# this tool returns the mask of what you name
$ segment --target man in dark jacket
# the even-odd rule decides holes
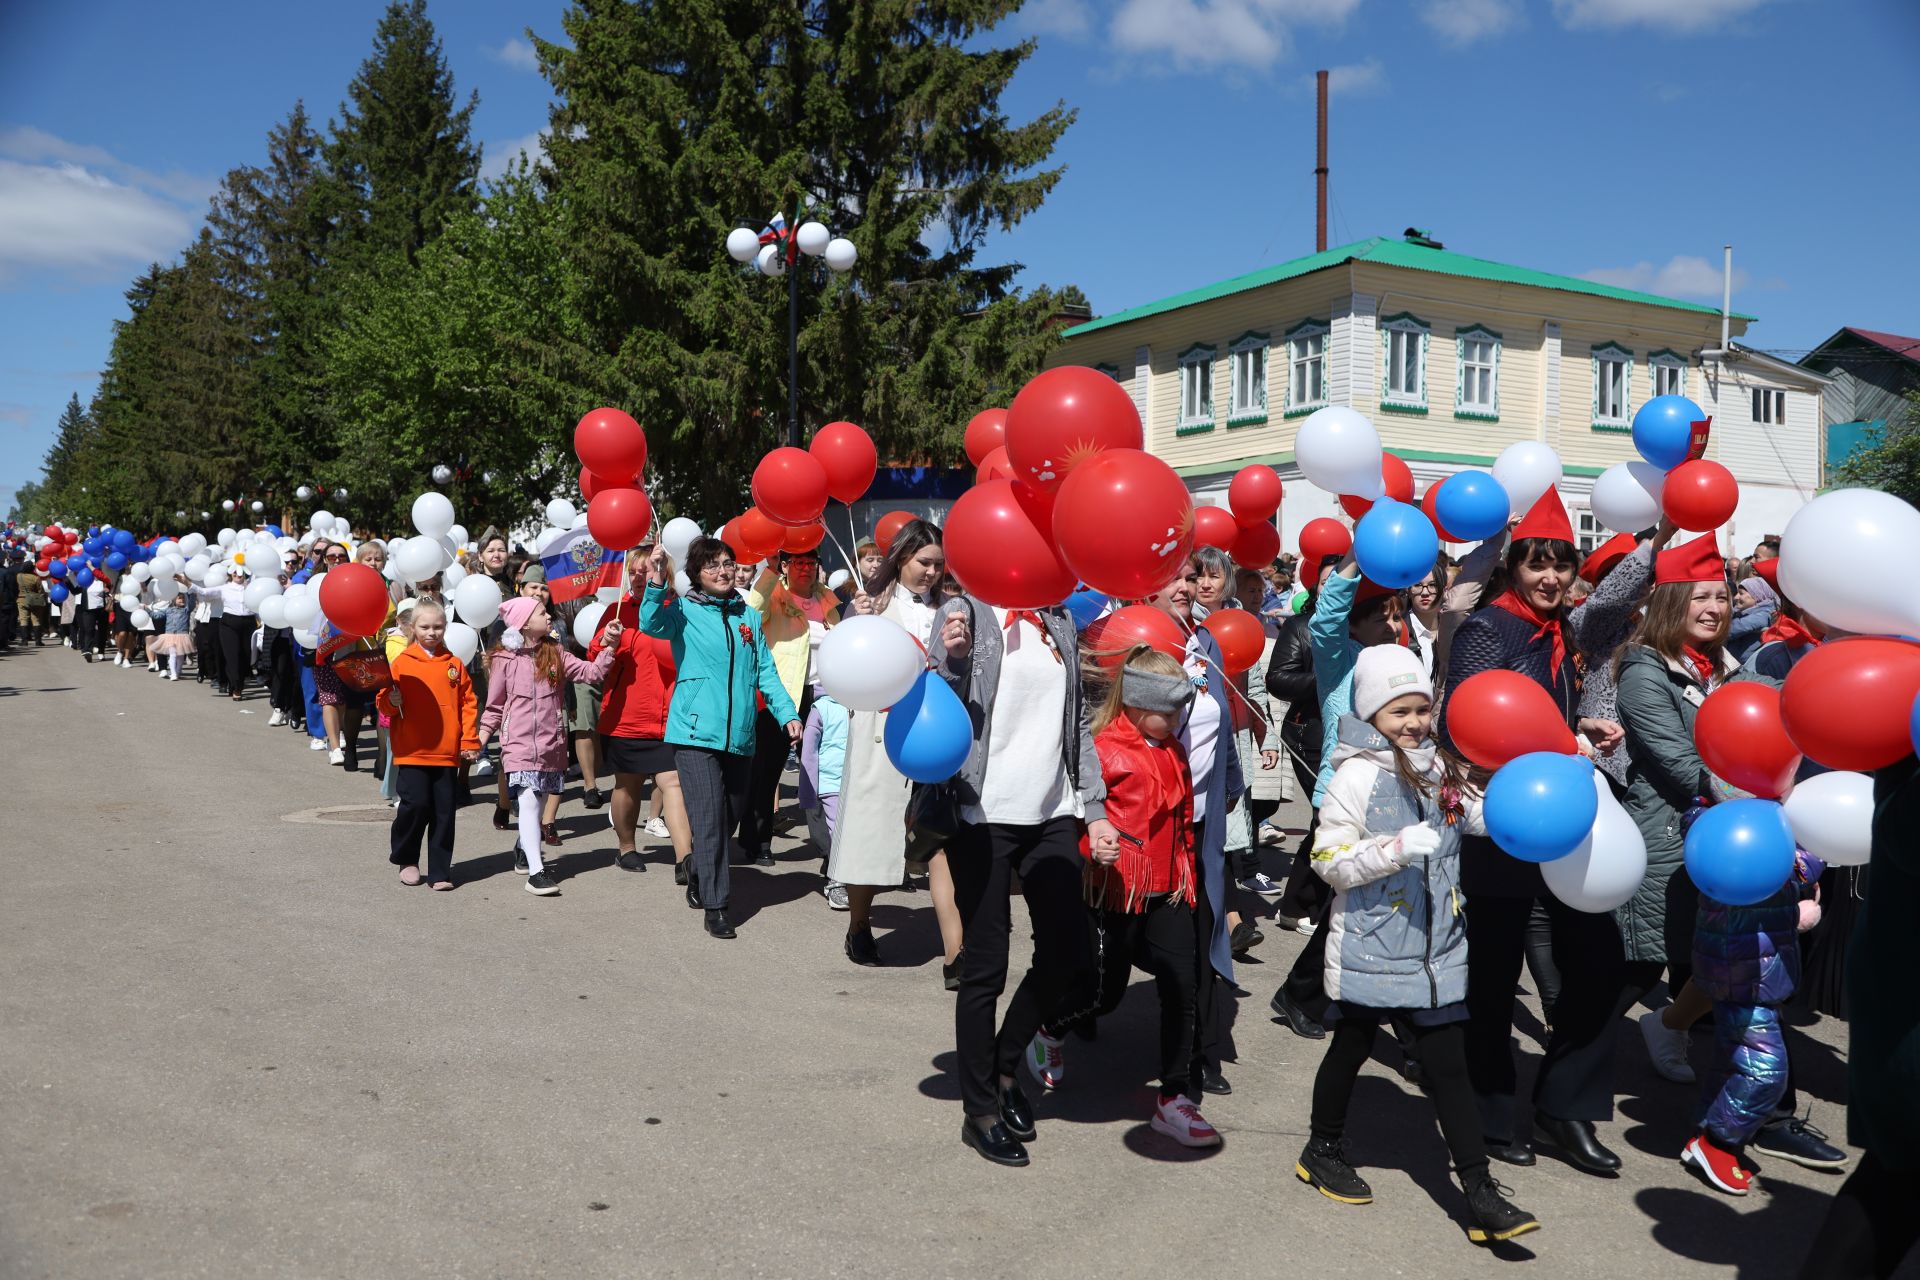
[[[10,648],[14,637],[19,596],[17,576],[25,567],[24,554],[16,549],[0,567],[0,651]]]
[[[1317,822],[1317,810],[1295,851],[1277,914],[1283,926],[1301,931],[1309,939],[1270,1002],[1273,1010],[1295,1033],[1316,1040],[1326,1034],[1319,1020],[1327,1005],[1323,986],[1324,932],[1318,928],[1331,896],[1325,881],[1313,873],[1310,862]],[[1323,726],[1307,628],[1314,610],[1311,597],[1306,606],[1283,625],[1273,648],[1266,677],[1269,696],[1288,705],[1280,735],[1303,796],[1312,796],[1322,759]]]

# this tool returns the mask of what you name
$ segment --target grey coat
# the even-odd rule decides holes
[[[1586,660],[1586,671],[1577,716],[1619,722],[1613,658],[1631,634],[1635,613],[1645,601],[1652,582],[1653,566],[1650,545],[1643,542],[1614,567],[1581,605],[1568,615],[1574,642]],[[1596,756],[1596,766],[1621,788],[1627,785],[1631,751],[1624,741],[1612,753]]]

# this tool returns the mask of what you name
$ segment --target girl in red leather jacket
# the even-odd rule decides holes
[[[1099,942],[1094,990],[1081,992],[1073,1007],[1035,1037],[1026,1055],[1026,1064],[1043,1087],[1057,1087],[1064,1077],[1061,1032],[1115,1010],[1124,995],[1133,966],[1154,976],[1161,1007],[1160,1050],[1161,1087],[1150,1127],[1189,1147],[1212,1147],[1222,1142],[1219,1133],[1200,1115],[1192,1065],[1199,970],[1206,958],[1195,909],[1197,886],[1193,840],[1193,781],[1177,732],[1195,688],[1180,662],[1143,644],[1130,650],[1091,726],[1107,789],[1107,816],[1119,834],[1119,857],[1110,863],[1094,856],[1084,839],[1082,846],[1090,861],[1085,888]]]

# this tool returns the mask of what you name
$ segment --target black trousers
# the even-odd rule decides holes
[[[1920,1215],[1913,1212],[1920,1203],[1920,1172],[1890,1170],[1870,1149],[1835,1195],[1798,1274],[1804,1280],[1883,1280],[1892,1276],[1920,1241]]]
[[[1436,1107],[1442,1134],[1464,1188],[1471,1188],[1487,1174],[1488,1158],[1467,1067],[1465,1024],[1457,1022],[1438,1026],[1412,1027],[1413,1047],[1422,1066],[1426,1091]],[[1357,1076],[1370,1055],[1378,1024],[1363,1017],[1343,1019],[1336,1024],[1325,1056],[1316,1074],[1312,1095],[1311,1132],[1316,1139],[1335,1140],[1342,1138]]]
[[[298,664],[295,656],[290,631],[274,630],[268,651],[269,686],[272,706],[296,721],[304,720],[304,700],[301,689]]]
[[[234,696],[242,693],[245,687],[250,658],[250,641],[257,619],[252,616],[223,615],[218,624],[221,667],[227,691]]]
[[[762,709],[757,713],[755,747],[746,804],[737,814],[741,844],[752,854],[771,845],[772,825],[780,777],[792,746],[782,722],[777,722],[769,711]],[[803,725],[812,706],[813,695],[810,686],[803,693],[798,710],[798,717]]]
[[[195,652],[197,659],[197,681],[220,684],[222,680],[221,652],[218,637],[220,623],[217,619],[194,623]]]
[[[1203,951],[1203,961],[1199,966],[1196,1006],[1195,1070],[1200,1071],[1209,1065],[1217,1067],[1224,1061],[1238,1060],[1232,1032],[1238,1009],[1233,984],[1216,970],[1211,961],[1211,940],[1215,931],[1216,912],[1204,889],[1204,871],[1196,865],[1196,871],[1203,882],[1196,896],[1196,924]],[[1218,916],[1231,911],[1236,890],[1230,865],[1224,883],[1224,902],[1220,903]],[[1198,851],[1205,848],[1207,824],[1204,819],[1194,828],[1194,846]]]
[[[390,863],[397,866],[418,866],[423,837],[427,847],[427,883],[450,881],[455,831],[457,766],[398,765],[396,788],[399,801],[391,828]]]
[[[1292,919],[1318,918],[1331,900],[1330,888],[1311,868],[1311,856],[1317,829],[1318,814],[1316,809],[1311,815],[1308,828],[1294,852],[1278,907],[1278,914]]]
[[[1557,1119],[1597,1121],[1611,1118],[1615,1005],[1623,975],[1622,943],[1612,915],[1577,912],[1549,896],[1540,898],[1550,918],[1553,962],[1563,978],[1551,1035],[1534,1083],[1534,1110]],[[1466,1031],[1467,1062],[1486,1137],[1503,1142],[1514,1141],[1516,1076],[1512,1030],[1515,988],[1520,975],[1535,898],[1482,895],[1470,899],[1467,908],[1469,1022]]]
[[[94,609],[84,607],[76,610],[76,650],[103,654],[106,644],[106,612],[104,608]]]
[[[999,1109],[999,1076],[1016,1074],[1020,1056],[1045,1018],[1058,1010],[1067,993],[1091,965],[1088,925],[1082,895],[1084,861],[1079,850],[1079,821],[1066,816],[1035,825],[963,824],[947,849],[964,939],[955,1009],[957,1071],[966,1115],[995,1116]],[[996,1034],[994,1016],[1008,976],[1011,923],[1010,883],[1016,873],[1020,877],[1033,935],[1033,959],[1012,997]]]
[[[730,860],[728,856],[728,834],[745,808],[754,757],[700,748],[675,746],[675,764],[688,816],[692,841],[691,880],[705,909],[724,909],[730,901]]]
[[[1536,900],[1528,921],[1525,955],[1526,968],[1533,982],[1542,1007],[1546,1023],[1551,1026],[1561,986],[1560,975],[1552,955],[1552,927],[1551,918],[1542,902]]]
[[[1143,913],[1093,912],[1099,963],[1090,980],[1065,1002],[1071,1006],[1049,1024],[1059,1032],[1117,1010],[1127,991],[1131,969],[1137,967],[1153,976],[1160,1004],[1159,1056],[1163,1097],[1189,1092],[1200,966],[1205,963],[1196,910],[1182,901],[1156,897]]]

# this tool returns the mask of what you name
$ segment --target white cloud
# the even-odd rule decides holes
[[[550,130],[543,128],[529,135],[499,143],[486,144],[480,176],[484,181],[500,177],[516,162],[522,151],[537,165],[545,158],[545,142]]]
[[[530,42],[513,36],[497,49],[488,50],[493,59],[510,68],[521,71],[537,72],[539,68],[537,54]]]
[[[1551,0],[1555,15],[1562,25],[1571,29],[1617,29],[1633,26],[1645,26],[1660,32],[1686,34],[1702,32],[1743,16],[1761,7],[1768,0]]]
[[[1369,58],[1362,63],[1339,65],[1329,68],[1329,97],[1342,97],[1361,96],[1384,90],[1388,84],[1385,69],[1377,58]],[[1308,77],[1309,84],[1313,83],[1313,77]]]
[[[1360,0],[1124,0],[1112,23],[1110,34],[1113,45],[1125,54],[1168,61],[1174,69],[1186,71],[1225,67],[1265,71],[1286,57],[1292,47],[1291,28],[1300,24],[1339,26],[1358,6]]]
[[[1087,0],[1028,0],[1016,14],[1015,27],[1023,33],[1054,35],[1077,38],[1087,35],[1092,27],[1093,17]]]
[[[1646,260],[1627,267],[1597,269],[1581,273],[1580,278],[1595,282],[1675,298],[1717,300],[1723,295],[1723,274],[1721,265],[1693,255],[1677,255],[1661,266]],[[1743,291],[1752,283],[1749,273],[1736,266],[1733,275],[1733,288],[1736,293]]]
[[[24,426],[29,424],[35,410],[30,406],[13,403],[0,403],[0,423]]]
[[[0,156],[30,163],[63,162],[104,173],[128,185],[145,188],[183,202],[200,203],[210,198],[217,186],[216,181],[174,170],[157,173],[124,162],[102,148],[73,143],[31,126],[0,127]]]
[[[1464,47],[1485,39],[1494,38],[1524,24],[1526,15],[1517,0],[1423,0],[1417,11],[1421,21],[1453,47]]]
[[[133,265],[172,259],[188,241],[198,218],[181,204],[70,161],[34,165],[0,157],[0,277],[25,269],[45,269],[91,277],[112,274]]]

